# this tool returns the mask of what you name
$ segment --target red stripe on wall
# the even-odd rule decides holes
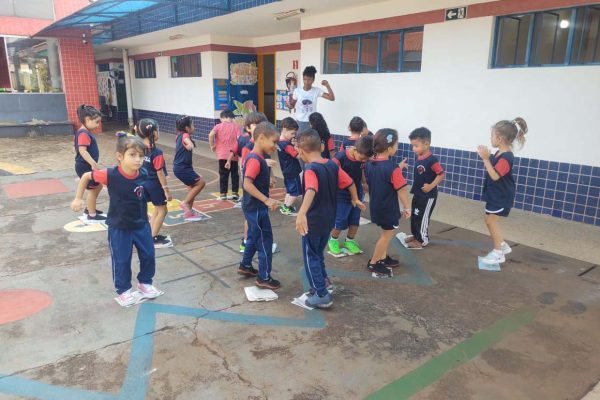
[[[230,45],[214,44],[209,44],[184,48],[168,50],[132,55],[128,58],[132,60],[140,60],[164,56],[175,56],[212,51],[253,54],[268,53],[281,51],[300,50],[300,45],[299,41],[294,43],[280,44],[276,45],[257,47],[234,46]]]
[[[469,5],[467,17],[472,18],[519,13],[542,10],[563,8],[591,4],[598,4],[598,0],[581,0],[577,1],[571,0],[502,0],[485,3]]]
[[[50,20],[42,19],[24,18],[16,17],[0,16],[0,34],[5,35],[27,36],[31,36],[48,26],[54,21]]]

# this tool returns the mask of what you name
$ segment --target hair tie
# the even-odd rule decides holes
[[[388,134],[386,138],[388,144],[391,144],[393,141],[393,136],[392,134]]]
[[[517,121],[515,120],[513,120],[512,123],[516,126],[517,130],[517,134],[521,131],[522,131],[521,127]]]
[[[120,131],[116,133],[116,136],[119,138],[125,137],[129,135],[127,133],[123,131]]]
[[[148,124],[146,127],[147,131],[148,130],[152,128],[152,124]]]

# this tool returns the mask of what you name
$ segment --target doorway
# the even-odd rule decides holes
[[[275,101],[276,84],[275,71],[275,54],[262,54],[258,56],[259,80],[258,97],[258,109],[265,114],[269,121],[275,124],[276,120]]]

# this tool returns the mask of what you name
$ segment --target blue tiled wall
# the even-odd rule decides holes
[[[516,189],[515,208],[593,225],[600,226],[600,167],[515,157],[513,172],[517,185]],[[481,200],[484,172],[483,163],[476,152],[431,146],[431,151],[438,157],[446,172],[446,177],[438,189],[441,192],[476,200]],[[161,132],[175,134],[175,120],[177,116],[173,114],[134,109],[134,118],[136,122],[142,118],[153,118],[158,121]],[[209,132],[219,119],[193,117],[196,130],[193,137],[207,142]],[[401,143],[395,160],[399,162],[404,158],[408,158],[410,165],[414,160],[414,154],[409,144]],[[407,181],[412,184],[414,171],[410,168],[406,173]],[[333,135],[337,146],[339,146],[344,135]],[[276,125],[280,126],[280,121],[276,121]]]

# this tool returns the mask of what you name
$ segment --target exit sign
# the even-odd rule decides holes
[[[449,21],[461,19],[466,19],[467,17],[467,8],[466,6],[464,7],[450,8],[445,10],[445,21]]]

